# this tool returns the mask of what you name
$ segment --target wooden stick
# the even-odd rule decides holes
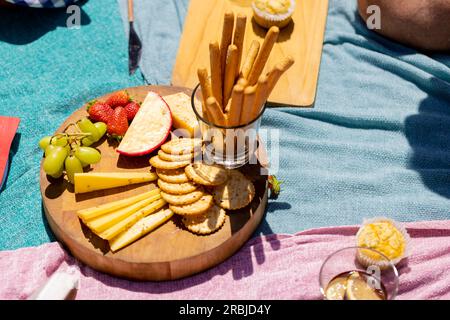
[[[240,119],[243,100],[244,87],[238,84],[236,84],[233,88],[230,106],[230,109],[227,115],[227,125],[230,126],[235,126],[239,125]]]
[[[224,79],[223,98],[223,105],[226,106],[231,95],[232,90],[235,82],[235,78],[238,68],[238,50],[236,45],[230,45],[228,50],[225,73]]]
[[[266,101],[268,96],[267,91],[268,93],[268,90],[269,80],[267,75],[262,75],[258,80],[257,87],[256,85],[255,101],[252,108],[250,120],[254,119],[260,114],[262,107]]]
[[[221,107],[223,99],[222,94],[222,78],[220,58],[220,50],[219,45],[216,41],[215,43],[210,43],[209,47],[210,51],[210,59],[211,81],[212,91],[213,95]]]
[[[128,0],[128,18],[129,22],[134,22],[134,15],[133,4],[133,0]]]
[[[197,70],[199,71],[197,72],[200,85],[202,91],[203,105],[202,112],[203,110],[203,116],[204,116],[206,120],[211,121],[208,112],[206,101],[209,97],[213,96],[212,89],[207,70],[206,68],[202,68]]]
[[[236,20],[236,24],[234,33],[233,44],[237,46],[238,51],[237,68],[235,76],[237,78],[239,74],[240,67],[242,56],[243,48],[245,33],[246,26],[247,16],[243,14],[238,14]]]
[[[224,114],[222,109],[219,105],[217,100],[213,97],[209,97],[207,100],[207,104],[208,112],[211,115],[213,124],[224,126],[226,125],[225,115]]]
[[[290,56],[287,56],[281,61],[277,64],[275,66],[267,75],[268,75],[268,86],[267,95],[266,99],[267,99],[273,90],[276,84],[280,78],[282,74],[288,70],[294,63],[294,59]]]
[[[252,113],[252,108],[255,101],[256,93],[256,86],[250,86],[244,89],[244,95],[242,107],[239,124],[241,125],[246,124],[253,119],[251,119]]]
[[[249,85],[254,85],[263,71],[266,63],[269,57],[271,51],[274,45],[277,40],[279,33],[279,28],[274,26],[270,28],[266,35],[265,39],[257,57],[256,58],[249,76],[248,77]]]
[[[251,45],[247,54],[247,56],[243,64],[241,69],[240,76],[242,78],[247,79],[250,73],[256,58],[260,49],[260,45],[258,41],[254,40],[255,41],[252,41]]]
[[[225,66],[227,55],[228,48],[232,41],[234,24],[234,13],[231,11],[227,11],[224,16],[224,20],[220,48],[220,56],[221,70],[221,74],[224,75],[225,71]]]

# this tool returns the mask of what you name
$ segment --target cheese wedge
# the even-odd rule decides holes
[[[136,223],[140,219],[147,216],[152,213],[162,208],[166,203],[164,199],[160,199],[143,208],[123,220],[122,220],[108,229],[98,235],[103,239],[110,240]]]
[[[172,95],[164,96],[163,98],[169,106],[172,114],[172,124],[175,128],[180,129],[185,129],[189,133],[191,137],[194,137],[196,131],[200,127],[195,114],[192,109],[191,102],[191,97],[181,92]]]
[[[126,156],[142,156],[150,153],[163,144],[169,135],[172,127],[172,118],[170,110],[167,104],[160,95],[154,92],[150,91],[147,95],[138,112],[132,122],[116,151]]]
[[[106,214],[92,220],[87,221],[86,224],[94,233],[98,234],[113,226],[115,224],[133,214],[142,208],[157,200],[158,200],[162,197],[159,194],[138,202],[130,206],[111,213]]]
[[[97,206],[85,209],[79,210],[77,213],[78,217],[84,221],[88,221],[89,220],[100,216],[104,214],[119,210],[120,209],[129,206],[147,198],[160,194],[160,188],[156,188],[152,190],[132,197],[117,201],[112,202]]]
[[[132,226],[131,228],[120,234],[109,242],[111,250],[115,252],[140,238],[158,227],[167,221],[173,216],[173,212],[169,209],[164,209],[141,219]]]
[[[84,193],[93,191],[113,188],[128,185],[141,183],[154,181],[157,179],[157,175],[155,173],[147,172],[113,172],[109,173],[103,172],[98,173],[96,172],[90,172],[88,173],[76,173],[74,179],[75,193]]]

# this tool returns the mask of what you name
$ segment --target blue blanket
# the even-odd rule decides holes
[[[281,130],[278,178],[284,181],[280,198],[269,203],[267,216],[257,233],[292,233],[312,227],[360,223],[363,218],[382,215],[405,221],[449,218],[450,174],[450,57],[446,55],[425,55],[385,39],[367,30],[356,14],[356,1],[331,0],[315,109],[284,108],[267,110],[263,120],[263,128]],[[39,190],[39,163],[41,154],[36,144],[41,136],[53,132],[70,113],[91,98],[112,90],[144,82],[139,73],[131,79],[127,73],[127,45],[117,8],[105,0],[97,0],[84,3],[81,30],[72,30],[65,27],[66,11],[12,13],[2,10],[0,14],[0,53],[3,57],[0,72],[0,115],[21,116],[22,122],[12,149],[11,170],[4,190],[0,195],[0,250],[40,244],[53,239],[44,221]],[[137,29],[146,47],[141,68],[149,83],[169,83],[188,0],[136,0]],[[119,0],[122,16],[126,17],[124,1]]]

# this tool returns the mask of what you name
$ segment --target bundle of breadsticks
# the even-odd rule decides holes
[[[197,70],[203,98],[203,116],[210,122],[214,124],[228,127],[249,124],[260,114],[265,103],[282,74],[292,66],[294,59],[288,56],[280,61],[267,73],[263,73],[271,51],[278,38],[279,32],[278,27],[273,27],[268,30],[262,45],[256,40],[252,42],[245,58],[242,60],[244,39],[247,19],[246,15],[237,14],[236,19],[233,12],[225,12],[221,43],[213,42],[209,44],[211,77],[205,67]]]

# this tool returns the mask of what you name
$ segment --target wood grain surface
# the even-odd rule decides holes
[[[72,186],[65,180],[48,178],[41,168],[40,184],[45,214],[51,228],[59,241],[63,243],[76,258],[95,269],[117,276],[137,280],[153,280],[157,281],[177,279],[197,273],[214,266],[225,260],[241,247],[249,238],[257,227],[263,217],[267,200],[267,177],[259,175],[259,165],[245,167],[245,174],[253,180],[256,188],[255,200],[248,207],[230,213],[223,227],[215,233],[207,236],[198,236],[187,231],[182,225],[179,217],[175,216],[167,223],[134,243],[115,253],[110,252],[108,243],[92,233],[78,218],[76,214],[77,210],[94,206],[136,195],[156,187],[154,183],[128,186],[107,190],[75,195]],[[102,153],[102,160],[97,164],[92,166],[92,170],[100,172],[119,171],[149,171],[149,159],[152,155],[141,157],[126,157],[119,155],[112,146],[104,138],[94,146]],[[144,86],[126,89],[137,101],[143,101],[150,89],[163,96],[181,91],[191,95],[191,90],[183,88],[158,86]],[[68,124],[88,115],[85,108],[81,108],[72,114],[58,130],[60,133]],[[98,98],[102,100],[108,96]]]
[[[319,71],[328,6],[328,0],[297,0],[292,22],[280,31],[280,35],[266,66],[266,70],[274,65],[284,56],[291,55],[295,58],[295,64],[280,80],[269,98],[269,103],[273,105],[310,107],[314,105]],[[209,55],[208,46],[211,41],[220,41],[224,13],[230,9],[236,13],[244,13],[248,15],[244,46],[244,57],[253,39],[263,42],[266,31],[254,22],[251,6],[251,0],[190,0],[190,6],[185,21],[184,28],[172,76],[172,84],[192,88],[198,83],[197,74],[197,69],[203,67],[209,67]]]

